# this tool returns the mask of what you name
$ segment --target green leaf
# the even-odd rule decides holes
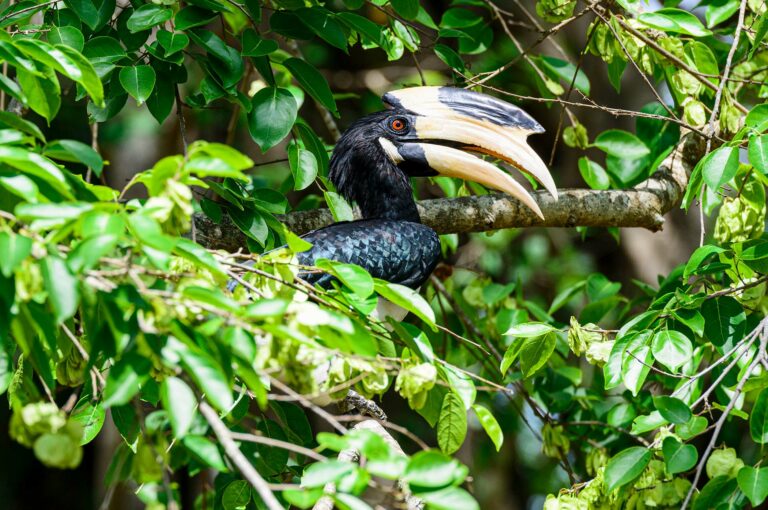
[[[723,146],[709,153],[701,160],[697,166],[701,166],[702,177],[705,183],[713,190],[717,190],[721,185],[726,183],[734,177],[738,169],[739,164],[738,151],[735,147]]]
[[[93,403],[90,394],[80,398],[70,415],[70,420],[77,422],[82,428],[83,434],[80,440],[80,445],[84,445],[92,441],[98,434],[102,428],[107,413],[101,403],[97,402]]]
[[[110,233],[105,233],[92,236],[78,244],[76,248],[71,252],[67,258],[67,263],[70,269],[76,273],[81,273],[94,267],[98,263],[100,258],[113,250],[119,241],[118,235]]]
[[[0,271],[5,278],[9,278],[23,260],[27,258],[31,252],[33,243],[31,238],[21,235],[15,234],[12,232],[4,231],[0,233],[0,251],[3,255],[0,259]]]
[[[104,78],[115,69],[115,64],[127,56],[126,52],[117,39],[106,36],[99,36],[88,40],[83,51],[83,55],[91,62],[98,76]]]
[[[43,278],[48,295],[48,299],[54,312],[54,317],[57,323],[61,323],[73,316],[77,310],[80,298],[79,288],[79,284],[77,280],[71,273],[68,267],[63,259],[56,255],[51,254],[42,261],[41,266]]]
[[[734,493],[737,489],[737,480],[724,474],[710,479],[700,492],[694,501],[693,510],[708,510],[720,508],[724,509],[730,507],[726,503],[734,497]]]
[[[374,280],[367,271],[359,266],[335,261],[321,259],[316,262],[317,267],[326,270],[336,277],[359,297],[364,299],[370,296],[374,290]]]
[[[83,51],[85,40],[81,31],[74,27],[70,26],[57,26],[53,25],[49,30],[47,34],[47,39],[50,44],[58,45],[59,44],[67,46],[79,52]]]
[[[574,88],[589,96],[590,92],[590,82],[583,70],[577,68],[574,64],[557,58],[544,55],[538,61],[542,64],[543,68],[548,70],[556,76],[560,78],[565,82],[566,86],[570,86],[575,74],[576,78],[574,82]]]
[[[288,148],[289,164],[294,180],[294,190],[303,190],[313,184],[318,172],[318,165],[314,154],[308,150],[299,148],[297,144],[293,144]]]
[[[183,438],[189,430],[194,420],[195,413],[197,406],[197,400],[194,393],[184,381],[176,377],[168,377],[162,382],[160,394],[163,406],[167,412],[174,434],[177,439]]]
[[[419,11],[419,4],[418,0],[390,0],[390,3],[394,10],[401,16],[407,20],[413,20],[417,15]]]
[[[4,145],[0,145],[0,159],[4,164],[20,170],[24,173],[42,180],[66,198],[73,198],[71,189],[64,172],[50,160],[40,155],[21,148]],[[44,206],[76,209],[80,209],[81,212],[92,207],[90,204],[74,203],[63,203],[54,205],[40,204],[37,210],[43,210]],[[35,204],[21,204],[17,209],[17,215],[25,213],[18,210],[27,205],[29,209],[24,208],[24,212],[35,210]]]
[[[654,358],[668,368],[671,372],[676,372],[678,368],[691,359],[693,355],[693,349],[692,342],[682,332],[671,330],[665,330],[655,333],[652,342],[652,351]]]
[[[682,401],[674,397],[661,395],[653,397],[654,406],[667,421],[677,424],[683,424],[689,422],[693,416],[689,407]]]
[[[707,22],[707,27],[711,28],[725,21],[738,11],[740,2],[737,0],[713,0],[707,7],[705,13],[705,18]]]
[[[314,463],[304,470],[301,481],[301,486],[310,488],[323,486],[327,483],[336,482],[356,469],[355,464],[334,459],[330,459],[321,463]]]
[[[273,40],[263,38],[250,28],[244,31],[242,35],[242,49],[241,54],[244,56],[254,57],[265,56],[270,54],[277,50],[279,46],[277,42]]]
[[[244,480],[235,480],[226,486],[223,492],[222,497],[221,504],[224,510],[245,510],[251,499],[251,492],[249,483]]]
[[[347,52],[347,35],[342,24],[337,21],[334,14],[326,9],[317,6],[315,7],[298,9],[295,13],[296,18],[319,37],[327,42],[331,45]],[[275,16],[274,13],[270,19],[270,25]]]
[[[612,129],[600,133],[596,138],[593,145],[603,151],[607,154],[622,159],[634,159],[649,155],[650,151],[646,145],[638,138],[633,134],[622,130]]]
[[[30,135],[45,143],[46,141],[45,137],[39,127],[33,123],[18,116],[18,115],[8,112],[0,111],[0,123],[11,128],[15,129]]]
[[[506,350],[504,355],[500,364],[500,371],[502,374],[506,374],[510,367],[515,361],[518,357],[523,344],[524,340],[520,339],[518,340],[514,340]]]
[[[633,481],[640,476],[651,459],[652,455],[652,451],[644,447],[631,447],[620,452],[611,458],[608,462],[605,469],[605,481],[608,492],[626,485]]]
[[[638,20],[646,25],[663,31],[669,33],[675,33],[694,36],[695,37],[705,37],[711,35],[711,31],[706,29],[695,15],[687,11],[675,8],[663,8],[653,12],[643,13],[638,16]]]
[[[220,451],[216,445],[208,439],[202,436],[194,435],[187,435],[183,438],[182,443],[186,448],[197,460],[214,469],[221,472],[228,472],[229,470]]]
[[[451,68],[463,73],[466,71],[466,67],[461,56],[448,46],[439,43],[435,45],[434,50],[435,54],[447,65]]]
[[[408,482],[411,487],[426,488],[430,489],[439,488],[454,484],[463,482],[468,473],[468,469],[455,459],[435,450],[425,450],[414,454],[410,459],[403,475],[403,480]]]
[[[103,169],[104,163],[99,153],[84,143],[74,140],[59,140],[48,143],[43,152],[44,155],[53,159],[70,162],[81,163],[92,169],[97,176],[101,175]]]
[[[373,44],[381,47],[386,44],[382,31],[384,27],[364,17],[354,13],[348,12],[341,12],[336,16],[348,26],[360,34],[362,44]]]
[[[754,136],[749,139],[748,154],[750,163],[753,165],[756,170],[768,176],[768,134],[760,136]]]
[[[213,358],[202,352],[181,344],[178,350],[184,369],[205,394],[206,399],[222,412],[228,412],[234,404],[231,387],[223,371]]]
[[[457,487],[450,487],[437,491],[422,493],[418,495],[419,499],[425,502],[429,510],[479,510],[480,507],[477,501],[465,490]]]
[[[756,443],[761,444],[768,443],[768,388],[762,390],[758,396],[755,403],[751,414],[749,420],[750,433],[752,438]]]
[[[310,509],[324,493],[323,488],[319,487],[311,490],[306,489],[298,490],[287,490],[282,492],[282,495],[287,502],[301,509]]]
[[[755,36],[752,42],[752,47],[747,58],[752,59],[756,51],[761,45],[768,31],[768,11],[765,11],[754,21],[752,27],[755,32]]]
[[[752,108],[745,119],[745,127],[749,128],[759,133],[761,133],[768,130],[768,103],[762,103],[764,104],[759,104]],[[763,17],[765,17],[764,13]]]
[[[673,316],[683,324],[692,330],[695,336],[704,336],[704,327],[705,321],[703,315],[698,310],[692,309],[679,309],[673,312]]]
[[[436,330],[434,311],[426,300],[415,290],[402,285],[390,283],[379,279],[374,279],[374,285],[375,291],[382,297],[394,304],[403,308],[414,314],[426,323],[434,330]]]
[[[667,471],[672,475],[685,472],[689,470],[695,466],[698,459],[698,453],[695,446],[684,444],[673,437],[669,436],[664,439],[662,447],[662,451]]]
[[[61,45],[52,45],[36,39],[20,39],[13,41],[16,47],[36,60],[40,61],[72,80],[81,84],[96,105],[104,105],[104,92],[102,83],[91,63],[79,52],[67,46]]]
[[[757,468],[750,466],[744,466],[739,472],[737,476],[738,485],[742,492],[747,496],[753,507],[757,508],[765,501],[768,496],[768,468]]]
[[[620,355],[622,360],[621,367],[621,380],[630,391],[636,396],[639,392],[650,370],[650,366],[652,362],[652,355],[650,345],[650,331],[645,331],[635,335],[628,335],[630,338],[626,341]]]
[[[114,406],[121,406],[129,403],[134,396],[138,393],[149,372],[150,364],[147,359],[139,355],[133,353],[125,356],[110,369],[107,378],[105,388],[102,395],[102,405],[106,408]]]
[[[555,328],[547,324],[538,322],[530,322],[528,323],[523,323],[514,325],[507,330],[504,335],[523,338],[529,338],[541,336],[556,330]]]
[[[467,418],[465,409],[461,398],[456,394],[449,392],[444,397],[437,424],[437,434],[438,444],[443,452],[450,455],[457,451],[463,443],[467,432]]]
[[[483,428],[493,442],[497,452],[500,451],[504,438],[502,430],[493,414],[486,407],[476,404],[472,406]]]
[[[741,339],[745,333],[746,325],[746,315],[744,309],[733,297],[727,296],[722,296],[712,299],[706,299],[701,307],[701,312],[705,319],[705,338],[711,342],[716,346],[721,347],[732,344]]]
[[[153,68],[148,65],[138,65],[140,66],[124,67],[119,71],[119,80],[124,90],[136,100],[138,105],[143,104],[149,97],[155,86],[156,74]]]
[[[706,418],[699,416],[695,416],[687,423],[678,425],[675,430],[682,440],[687,440],[699,435],[706,430],[708,423]]]
[[[696,270],[711,256],[715,254],[722,253],[725,249],[712,245],[705,245],[697,248],[691,256],[685,267],[683,275],[683,279],[687,280],[692,274],[695,274]]]
[[[289,58],[283,62],[283,64],[306,92],[335,116],[339,117],[337,106],[330,88],[326,80],[323,76],[315,67],[303,60],[298,58]]]
[[[328,173],[329,167],[329,160],[328,151],[323,142],[307,124],[300,119],[295,125],[296,128],[304,145],[305,149],[309,150],[315,157],[318,167],[318,174],[325,177]]]
[[[604,190],[610,188],[610,182],[609,177],[605,170],[598,163],[591,161],[588,157],[584,156],[578,160],[578,166],[581,176],[590,188],[600,190]]]
[[[158,41],[165,51],[165,57],[168,57],[176,53],[185,49],[189,43],[189,38],[186,34],[177,32],[172,32],[165,30],[159,30],[156,35]]]
[[[546,364],[554,351],[556,343],[556,336],[554,331],[541,336],[526,339],[521,347],[520,356],[520,362],[522,371],[524,378],[530,377]]]
[[[292,93],[286,89],[274,87],[265,87],[257,92],[252,99],[252,108],[248,115],[248,122],[250,135],[264,153],[273,147],[288,135],[297,117],[297,103]]]
[[[176,15],[174,19],[175,25],[175,29],[182,31],[207,24],[217,16],[214,12],[194,6],[187,6],[180,10]]]
[[[50,72],[48,76],[40,76],[31,73],[17,66],[16,77],[23,92],[27,99],[27,105],[35,112],[50,122],[57,114],[61,104],[61,92],[59,84],[53,72]]]
[[[65,0],[64,3],[77,14],[78,17],[92,30],[96,30],[100,23],[100,16],[99,9],[94,4],[92,0]]]
[[[354,218],[353,210],[349,203],[339,193],[327,191],[324,194],[324,198],[331,212],[335,222],[346,221],[352,221]]]
[[[143,4],[133,12],[127,21],[126,26],[132,32],[137,32],[147,30],[157,25],[164,23],[172,18],[173,12],[170,8],[151,3]]]

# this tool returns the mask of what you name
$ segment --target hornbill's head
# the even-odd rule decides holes
[[[543,132],[543,128],[523,110],[506,102],[477,92],[447,87],[415,87],[388,93],[382,99],[389,109],[360,119],[349,127],[336,146],[331,161],[329,178],[347,199],[358,201],[364,217],[398,217],[401,208],[411,208],[416,215],[408,178],[440,175],[470,180],[514,196],[543,218],[537,203],[521,184],[493,164],[467,152],[483,153],[502,160],[529,174],[557,198],[556,187],[546,165],[525,140],[530,134]]]

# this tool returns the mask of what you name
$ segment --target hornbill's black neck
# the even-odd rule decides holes
[[[385,154],[375,135],[366,133],[363,122],[371,122],[372,115],[355,123],[338,142],[331,159],[329,177],[341,194],[348,200],[357,202],[363,218],[370,219],[384,219],[421,222],[408,176]]]

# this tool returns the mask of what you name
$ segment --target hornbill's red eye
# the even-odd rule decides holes
[[[391,128],[395,131],[403,131],[406,127],[406,123],[403,119],[397,118],[393,120],[392,120],[390,126],[391,124]]]

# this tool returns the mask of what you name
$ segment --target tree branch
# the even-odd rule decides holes
[[[640,227],[655,231],[662,229],[664,220],[663,216],[679,204],[686,189],[690,172],[704,153],[704,140],[693,133],[686,133],[681,139],[677,147],[664,161],[655,174],[632,189],[617,190],[564,189],[559,191],[559,200],[554,200],[545,190],[533,193],[546,219],[541,219],[516,199],[504,194],[426,200],[418,203],[422,221],[440,234],[478,232],[517,227]],[[194,220],[199,242],[210,248],[234,252],[246,245],[244,236],[226,216],[218,225],[202,214],[196,214]],[[293,232],[303,234],[330,224],[334,221],[328,209],[292,212],[277,218]]]
[[[219,417],[217,412],[202,400],[199,404],[199,410],[211,427],[214,433],[217,437],[226,454],[235,465],[242,475],[255,489],[265,505],[270,510],[285,510],[272,492],[268,484],[261,476],[240,450],[238,446],[232,437],[231,432]]]
[[[405,503],[406,510],[421,510],[424,505],[420,499],[412,495],[405,485],[398,482],[399,486],[396,490],[394,482],[376,477],[377,486],[375,490],[366,491],[364,499],[368,504],[377,508],[393,508],[392,503]],[[384,429],[380,423],[374,420],[368,419],[355,425],[352,430],[368,430],[381,437],[392,449],[396,455],[406,456],[396,439]],[[332,496],[336,491],[335,485],[331,482],[324,487],[325,495],[314,505],[313,510],[331,510],[335,508]],[[360,452],[354,448],[340,451],[336,459],[348,462],[360,462],[361,458]],[[401,501],[391,501],[395,499]]]

